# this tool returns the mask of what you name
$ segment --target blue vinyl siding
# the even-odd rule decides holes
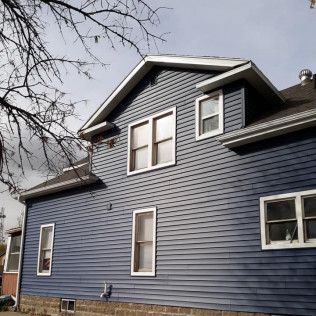
[[[102,179],[99,184],[29,201],[22,279],[22,294],[41,295],[98,300],[105,280],[113,285],[111,300],[198,307],[203,308],[296,315],[316,315],[316,249],[261,250],[259,210],[259,197],[264,196],[316,188],[316,134],[314,128],[230,150],[222,146],[215,137],[199,141],[195,141],[195,99],[203,94],[194,87],[196,83],[209,78],[210,74],[200,72],[158,68],[153,72],[157,77],[156,85],[150,85],[151,73],[146,77],[126,100],[111,114],[109,119],[118,127],[112,134],[120,137],[114,148],[109,148],[105,141],[95,148],[93,155],[93,172]],[[177,126],[176,165],[127,177],[127,125],[137,120],[170,108],[177,106]],[[157,248],[156,277],[130,277],[130,267],[132,222],[132,211],[153,206],[157,206]],[[36,277],[36,269],[40,224],[55,223],[55,238],[52,271],[52,277]],[[243,84],[238,84],[224,87],[225,112],[225,132],[239,129],[243,123]]]

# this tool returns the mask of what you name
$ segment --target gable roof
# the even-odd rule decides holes
[[[82,127],[79,131],[79,134],[84,134],[89,129],[89,138],[94,126],[98,129],[98,132],[107,130],[107,129],[111,128],[110,124],[100,124],[105,120],[107,116],[115,107],[137,84],[154,66],[163,66],[180,68],[195,69],[222,71],[226,71],[250,62],[247,60],[235,58],[211,57],[179,56],[173,55],[152,55],[150,56],[146,56],[127,76],[101,105]]]

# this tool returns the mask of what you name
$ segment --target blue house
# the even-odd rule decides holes
[[[266,315],[316,315],[316,79],[309,70],[301,71],[298,85],[279,91],[252,61],[212,57],[168,56],[148,56],[139,63],[89,119],[79,132],[80,136],[91,143],[93,150],[90,157],[65,170],[61,175],[21,194],[20,200],[25,202],[27,209],[23,231],[23,256],[19,281],[19,306],[22,311],[43,315],[74,313],[78,315]]]

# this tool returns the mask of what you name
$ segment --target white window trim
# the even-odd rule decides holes
[[[176,107],[163,111],[146,118],[139,120],[128,125],[128,144],[127,165],[127,175],[132,175],[141,173],[170,166],[175,165],[176,161]],[[172,153],[173,159],[169,162],[161,164],[153,165],[153,120],[168,113],[172,113],[174,127],[173,132],[173,151]],[[148,150],[148,167],[140,170],[131,171],[131,144],[132,128],[137,125],[144,123],[144,122],[148,121],[149,130],[149,134],[148,139],[149,137]]]
[[[155,276],[156,274],[156,207],[145,209],[133,211],[132,236],[132,244],[131,263],[131,276]],[[135,248],[136,216],[139,214],[143,213],[147,213],[148,212],[152,212],[153,214],[153,237],[152,258],[152,271],[150,272],[140,272],[134,271]]]
[[[224,107],[223,102],[223,92],[222,90],[218,90],[216,91],[205,95],[196,99],[195,106],[195,113],[196,119],[195,117],[196,123],[195,121],[196,129],[195,127],[196,133],[196,141],[201,140],[219,135],[223,133],[224,128],[223,107]],[[218,96],[219,104],[218,106],[219,110],[219,128],[216,130],[212,131],[202,134],[200,134],[200,127],[201,129],[200,122],[201,122],[200,117],[200,102],[206,99],[208,99],[214,97],[214,96]]]
[[[37,276],[51,276],[51,272],[53,257],[54,238],[55,226],[55,224],[53,223],[51,224],[45,224],[40,226],[40,234],[38,252],[37,271]],[[51,246],[52,244],[51,251],[51,256],[49,272],[39,272],[40,264],[41,243],[42,235],[42,229],[47,227],[52,227],[52,237]]]
[[[15,237],[11,235],[8,238],[8,243],[7,245],[5,258],[4,271],[6,273],[18,274],[19,271],[17,270],[8,271],[7,268],[8,268],[9,254],[10,256],[11,241],[12,237]],[[21,248],[20,247],[19,258],[19,262],[20,260]]]
[[[264,197],[260,197],[260,215],[261,237],[262,250],[301,248],[305,248],[316,247],[316,239],[304,241],[304,233],[303,212],[303,208],[302,199],[309,196],[316,195],[316,190],[306,190],[308,191],[303,191],[283,194]],[[295,199],[295,203],[296,215],[298,226],[297,225],[298,235],[298,241],[296,242],[289,243],[286,241],[275,242],[271,244],[267,244],[266,219],[266,202],[273,201],[285,200],[287,199]]]

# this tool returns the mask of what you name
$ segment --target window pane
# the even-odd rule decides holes
[[[148,147],[144,147],[133,151],[134,165],[134,166],[133,170],[137,170],[147,168],[148,166]]]
[[[173,159],[173,140],[170,140],[155,144],[156,150],[156,164],[160,164],[172,161]]]
[[[267,205],[267,220],[270,221],[275,220],[290,219],[294,219],[296,218],[295,205],[295,201],[294,199],[292,200],[286,200],[273,202],[269,202],[265,205]]]
[[[68,311],[74,311],[75,309],[75,302],[70,300],[69,299],[68,306]]]
[[[306,220],[305,223],[305,230],[306,238],[309,239],[316,239],[316,219],[312,219],[314,220]]]
[[[68,301],[66,300],[62,300],[61,307],[61,309],[67,311],[68,303]]]
[[[152,269],[152,243],[140,243],[139,246],[139,271],[151,271]]]
[[[45,250],[41,252],[41,258],[40,262],[41,262],[40,268],[40,272],[47,271],[51,270],[50,269],[51,254],[51,250]]]
[[[42,229],[41,244],[41,249],[51,249],[52,245],[51,246],[52,238],[52,227],[45,227]]]
[[[218,100],[218,96],[213,98],[201,101],[200,106],[201,118],[206,117],[204,116],[211,115],[217,113],[218,113],[218,105],[219,101]]]
[[[276,223],[268,224],[269,238],[272,241],[290,241],[292,238],[293,235],[293,240],[297,240],[298,239],[297,234],[297,221],[292,221],[294,222]]]
[[[316,218],[316,197],[308,197],[303,199],[304,201],[304,213],[305,217],[311,217],[315,216]]]
[[[138,233],[137,237],[137,241],[152,241],[153,236],[153,214],[151,213],[145,213],[143,214],[138,214],[137,217],[137,229]]]
[[[156,133],[155,137],[155,141],[158,142],[165,139],[169,138],[173,136],[174,124],[173,119],[173,115],[169,114],[168,116],[160,117],[162,118],[155,119],[155,133]]]
[[[11,239],[10,253],[15,253],[20,252],[21,239],[21,235],[17,236],[12,236]]]
[[[143,146],[148,145],[148,123],[146,123],[132,128],[132,149],[138,148]]]
[[[7,269],[8,273],[10,271],[16,271],[18,270],[19,260],[19,254],[17,253],[12,254],[10,253],[9,255]]]
[[[219,116],[217,115],[214,116],[210,118],[204,119],[202,121],[202,133],[205,133],[216,130],[219,128]]]

